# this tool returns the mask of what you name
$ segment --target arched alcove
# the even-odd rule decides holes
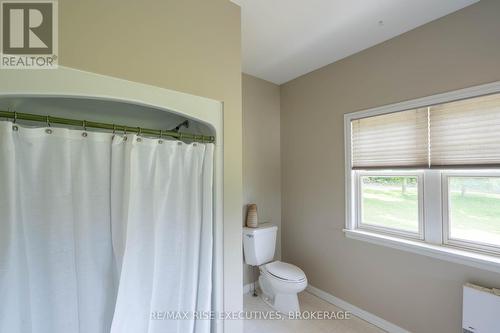
[[[28,113],[81,120],[85,120],[161,130],[173,128],[186,119],[190,120],[190,128],[182,128],[183,132],[215,136],[214,177],[214,219],[213,310],[220,313],[225,310],[223,299],[224,292],[223,277],[225,268],[223,264],[223,158],[223,131],[222,102],[148,85],[63,67],[52,70],[18,70],[3,71],[0,77],[0,110]],[[220,319],[213,321],[214,332],[222,332],[222,323]]]

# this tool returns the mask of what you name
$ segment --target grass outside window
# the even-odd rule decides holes
[[[419,201],[418,176],[360,176],[361,186],[361,225],[406,232],[416,234],[420,233]]]
[[[449,238],[454,239],[496,246],[500,246],[500,177],[482,177],[454,176],[448,178],[448,198]]]

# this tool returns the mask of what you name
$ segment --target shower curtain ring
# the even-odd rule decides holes
[[[87,137],[88,134],[86,133],[87,131],[86,122],[87,121],[83,120],[82,124],[84,131],[82,134],[83,137]]]
[[[163,136],[162,131],[161,129],[160,131],[158,143],[161,144],[163,143],[162,136]]]
[[[116,134],[116,126],[117,125],[113,124],[113,132],[111,133]]]
[[[141,142],[143,140],[140,138],[142,130],[141,127],[138,127],[138,133],[137,142]]]
[[[49,128],[51,127],[50,123],[50,119],[48,115],[46,117],[46,123],[48,128],[44,131],[48,134],[52,134],[52,130]]]
[[[16,125],[17,119],[17,112],[14,111],[14,116],[13,125],[12,127],[13,131],[18,131],[18,126]]]

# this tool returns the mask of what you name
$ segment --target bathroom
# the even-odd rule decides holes
[[[500,286],[500,41],[499,0],[334,0],[148,0],[144,1],[94,0],[1,1],[0,70],[0,333],[360,333],[499,332]],[[36,64],[20,61],[40,56],[51,60]]]

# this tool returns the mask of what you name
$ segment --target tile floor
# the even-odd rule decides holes
[[[380,333],[386,332],[356,317],[352,316],[347,320],[253,320],[245,320],[244,325],[244,333]],[[340,309],[307,292],[303,292],[299,295],[299,299],[301,306],[301,311],[341,311]],[[254,297],[249,293],[244,296],[244,311],[273,311],[270,307],[262,301],[261,297]]]

